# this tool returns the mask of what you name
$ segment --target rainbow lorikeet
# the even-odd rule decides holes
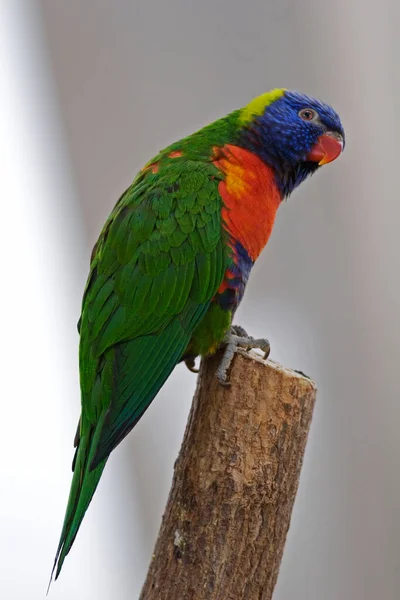
[[[321,166],[336,159],[344,147],[344,132],[339,117],[332,108],[312,98],[282,89],[275,89],[256,98],[243,108],[233,112],[163,150],[145,166],[119,200],[105,224],[93,251],[79,324],[80,348],[81,415],[75,440],[76,453],[73,462],[73,477],[67,509],[54,565],[57,578],[97,486],[110,453],[135,426],[177,364],[182,360],[192,369],[195,357],[213,354],[222,344],[227,348],[217,376],[226,384],[229,362],[236,345],[269,347],[267,340],[249,340],[242,330],[231,326],[233,315],[243,295],[252,266],[269,239],[278,205],[304,180]]]

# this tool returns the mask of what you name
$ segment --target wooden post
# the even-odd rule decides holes
[[[173,482],[151,564],[141,595],[139,600],[270,600],[275,587],[297,488],[316,395],[316,386],[310,379],[257,356],[254,352],[247,353],[239,350],[234,360],[230,388],[221,387],[214,376],[221,355],[202,362],[196,391],[180,453],[175,465]]]

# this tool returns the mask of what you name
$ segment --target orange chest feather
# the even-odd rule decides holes
[[[272,231],[277,209],[281,200],[281,196],[274,179],[273,171],[254,154],[249,151],[233,145],[227,145],[222,148],[215,148],[215,158],[214,163],[225,175],[225,179],[219,183],[219,192],[223,201],[222,217],[226,228],[232,237],[241,243],[253,261],[257,258],[266,244]]]

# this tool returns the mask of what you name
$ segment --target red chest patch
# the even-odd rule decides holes
[[[272,169],[253,153],[234,145],[227,145],[222,148],[214,148],[215,158],[214,163],[225,175],[225,180],[220,182],[218,188],[224,203],[222,211],[222,217],[226,228],[232,237],[241,243],[253,261],[257,258],[266,244],[272,231],[277,209],[281,201],[281,195],[275,182]]]

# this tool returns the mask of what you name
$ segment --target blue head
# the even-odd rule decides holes
[[[344,131],[339,116],[331,107],[317,100],[295,92],[277,89],[255,99],[240,112],[241,134],[241,144],[255,153],[274,169],[277,183],[284,197],[289,195],[305,178],[313,173],[321,166],[336,159],[344,148]]]

